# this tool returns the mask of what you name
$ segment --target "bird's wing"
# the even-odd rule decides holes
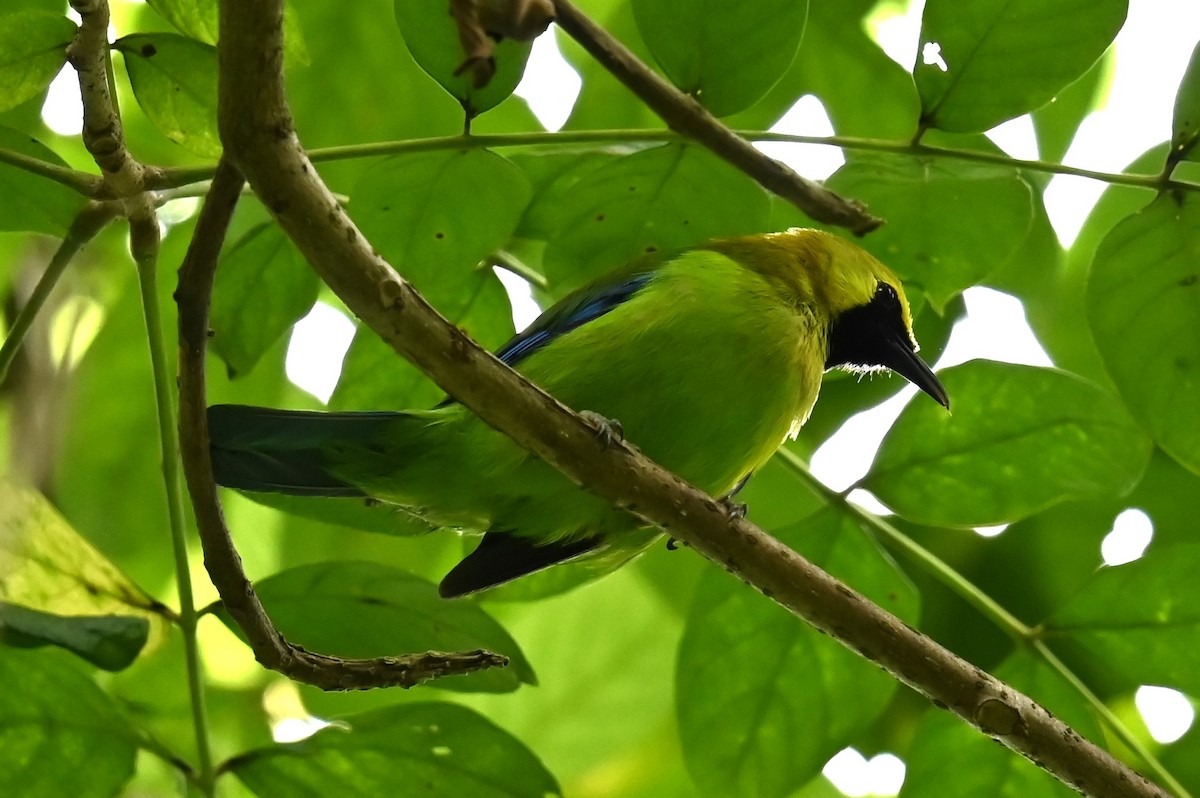
[[[556,338],[604,315],[629,299],[653,278],[652,272],[643,271],[638,273],[622,275],[606,282],[594,284],[571,294],[546,311],[528,328],[511,339],[496,351],[494,355],[512,367]]]

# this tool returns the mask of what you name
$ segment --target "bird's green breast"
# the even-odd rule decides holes
[[[692,251],[659,267],[653,279],[635,295],[602,316],[560,336],[522,361],[517,369],[575,410],[589,410],[620,423],[626,438],[654,460],[715,496],[727,494],[742,477],[760,467],[806,417],[817,397],[825,357],[824,322],[810,306],[781,295],[765,278],[712,251]],[[425,508],[432,521],[463,527],[504,529],[544,541],[622,532],[637,526],[630,517],[585,491],[458,405],[425,414],[414,414],[404,430],[398,428],[389,472],[347,475],[374,495],[400,504]]]

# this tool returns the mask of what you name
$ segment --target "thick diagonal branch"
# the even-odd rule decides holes
[[[316,174],[296,135],[283,92],[282,0],[245,1],[221,4],[220,121],[223,143],[260,198],[311,263],[345,303],[399,353],[419,366],[449,393],[494,426],[592,492],[662,528],[731,571],[775,601],[891,672],[894,676],[1086,794],[1096,796],[1165,796],[1164,792],[1079,735],[1027,697],[955,655],[876,606],[749,523],[733,518],[716,502],[623,444],[602,446],[589,424],[488,354],[438,314],[375,253]]]
[[[209,302],[216,263],[228,224],[244,182],[236,167],[222,159],[181,269],[176,297],[179,307],[180,359],[180,442],[185,474],[196,515],[207,570],[222,599],[223,604],[245,634],[259,662],[298,681],[332,691],[393,686],[408,687],[427,680],[507,664],[507,658],[485,651],[459,652],[430,652],[364,659],[348,659],[311,652],[289,643],[272,623],[246,575],[226,527],[212,478],[206,419],[204,362],[207,342]]]

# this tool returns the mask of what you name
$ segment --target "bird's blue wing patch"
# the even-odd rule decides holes
[[[630,298],[650,281],[653,275],[644,273],[635,275],[618,283],[595,287],[578,295],[567,298],[559,305],[550,309],[528,328],[510,340],[496,351],[495,355],[507,364],[513,366],[560,336],[604,315]]]

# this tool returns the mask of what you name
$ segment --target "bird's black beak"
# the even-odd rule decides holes
[[[880,364],[902,376],[930,396],[949,411],[950,405],[949,397],[944,387],[932,370],[916,353],[912,344],[905,336],[888,337]]]

